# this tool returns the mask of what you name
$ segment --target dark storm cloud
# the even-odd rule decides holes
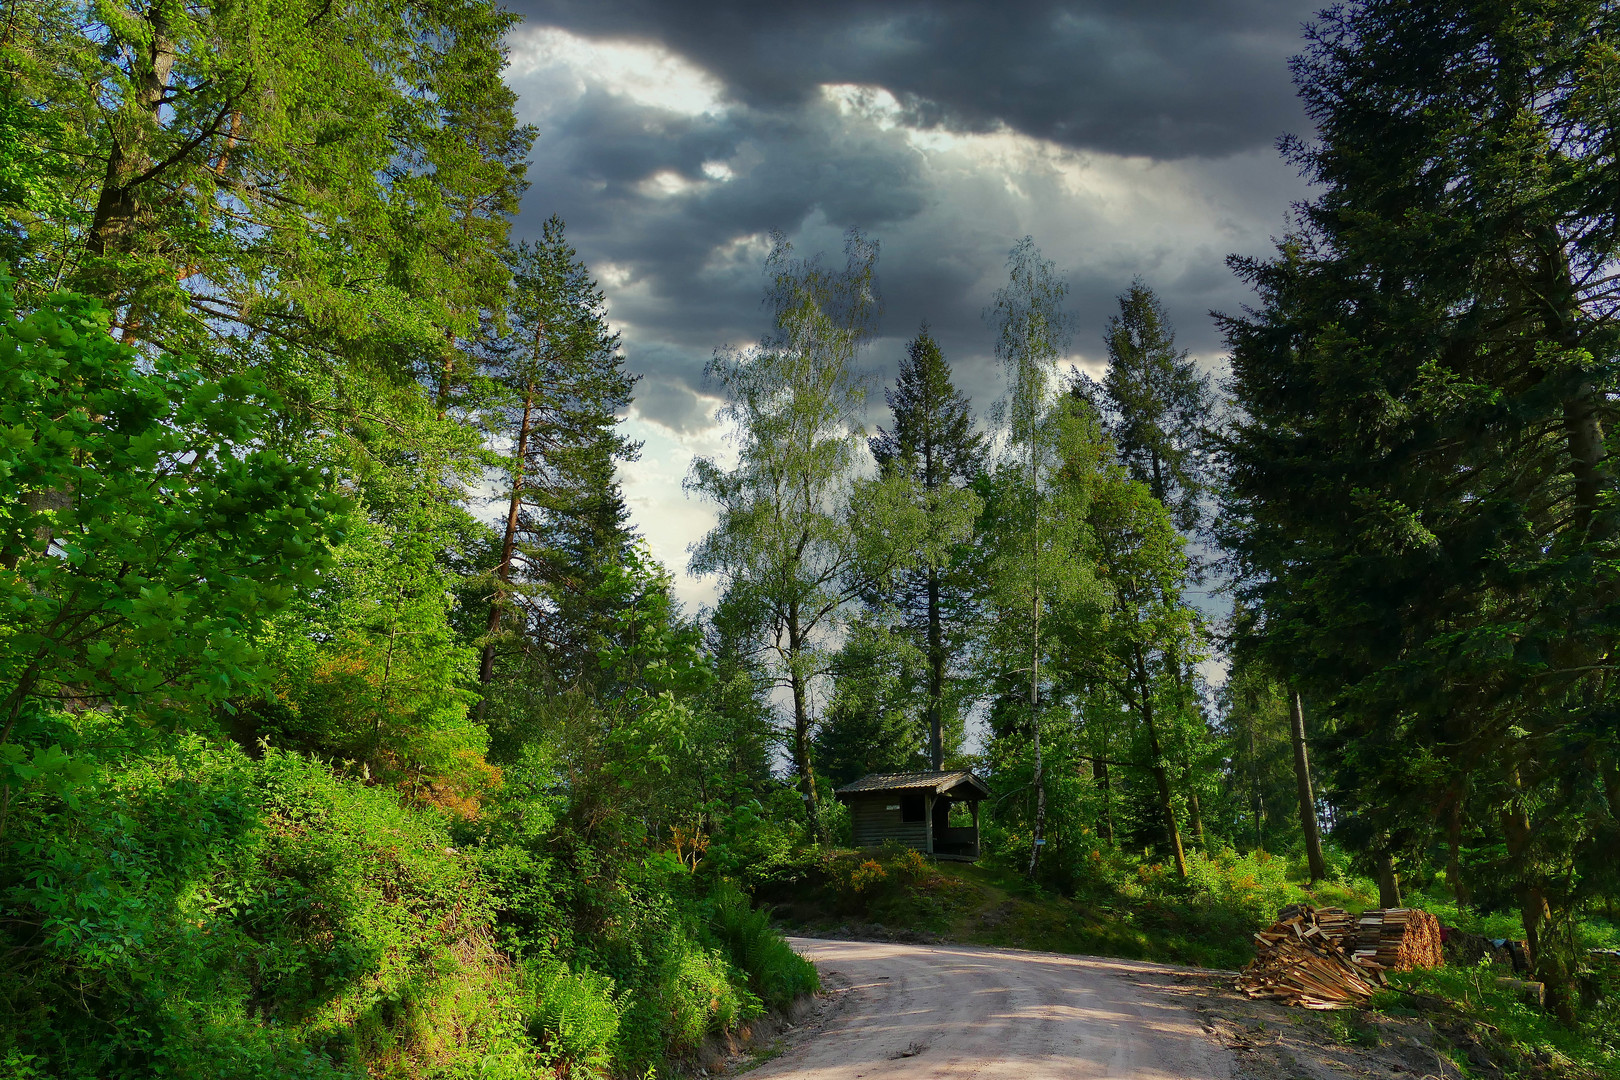
[[[1045,4],[697,3],[644,0],[526,0],[512,81],[540,134],[519,235],[531,234],[555,211],[604,285],[636,372],[638,414],[681,433],[708,427],[702,370],[716,346],[748,344],[765,328],[760,302],[763,236],[775,228],[793,236],[801,252],[837,258],[842,230],[858,225],[884,242],[879,277],[888,310],[868,361],[881,378],[892,374],[904,340],[926,318],[958,367],[958,381],[985,408],[1000,389],[980,312],[1003,276],[1002,260],[1014,239],[1031,231],[1072,282],[1077,354],[1095,362],[1101,329],[1117,294],[1138,274],[1160,291],[1188,347],[1208,354],[1220,348],[1206,311],[1235,308],[1246,296],[1223,264],[1227,252],[1261,253],[1301,185],[1268,147],[1278,135],[1303,127],[1285,68],[1311,4],[1273,0],[1233,3]],[[1071,191],[1043,160],[964,162],[907,141],[905,127],[961,132],[1008,132],[1051,141],[1114,188]],[[624,85],[648,73],[579,60],[580,42],[644,44],[650,77],[671,53],[713,84],[714,107],[682,105]],[[883,122],[851,113],[821,89],[831,83],[887,90]],[[544,36],[555,30],[573,36],[561,46]]]
[[[911,122],[982,131],[1001,125],[1077,148],[1168,158],[1221,155],[1265,145],[1303,124],[1283,61],[1298,47],[1300,29],[1320,0],[1143,0],[1108,3],[901,3],[866,0],[796,0],[766,4],[752,0],[518,0],[514,7],[534,23],[557,26],[581,35],[656,41],[718,76],[738,101],[760,108],[790,108],[813,97],[823,83],[859,83],[886,87],[908,107]]]
[[[620,287],[607,287],[614,317],[630,324],[631,362],[645,376],[637,394],[641,414],[678,429],[706,422],[696,395],[705,361],[718,344],[744,344],[758,336],[765,318],[760,310],[761,262],[757,243],[726,258],[727,242],[776,230],[797,231],[811,216],[825,222],[834,250],[838,233],[852,225],[874,230],[916,215],[928,202],[916,155],[890,139],[845,126],[833,107],[823,102],[792,109],[733,108],[718,116],[679,117],[592,90],[542,129],[542,141],[530,174],[535,185],[518,232],[535,232],[541,219],[556,211],[567,221],[571,238],[593,264],[624,268],[630,276]],[[725,161],[734,173],[725,183],[713,183],[702,167]],[[691,188],[662,195],[655,186],[659,177]]]

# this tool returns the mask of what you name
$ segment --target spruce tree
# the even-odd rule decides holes
[[[932,526],[957,519],[966,500],[978,503],[969,486],[984,468],[985,437],[974,430],[969,400],[954,388],[948,363],[925,325],[908,345],[895,386],[884,393],[893,416],[892,430],[880,429],[868,444],[884,477],[903,477],[915,485],[920,503]],[[925,714],[928,734],[927,755],[931,769],[942,770],[945,756],[944,712],[953,638],[960,625],[965,592],[950,545],[943,546],[939,556],[899,576],[890,597],[903,612],[906,622],[919,637],[927,659]]]
[[[1103,337],[1110,362],[1100,387],[1082,375],[1076,389],[1100,409],[1119,457],[1133,479],[1141,483],[1168,510],[1176,527],[1186,533],[1199,533],[1207,517],[1204,504],[1211,487],[1205,431],[1215,408],[1209,380],[1185,350],[1176,349],[1174,330],[1159,299],[1139,278],[1118,299],[1118,312],[1110,318]],[[1168,718],[1203,728],[1199,742],[1208,742],[1207,723],[1192,688],[1197,678],[1185,658],[1169,657],[1166,663],[1174,691],[1164,701]],[[1190,758],[1179,763],[1195,835],[1202,839],[1201,806]],[[1195,579],[1201,572],[1196,558],[1187,564]],[[1163,599],[1170,604],[1183,604],[1180,594]]]
[[[1178,528],[1186,532],[1196,532],[1205,517],[1203,505],[1211,483],[1203,433],[1212,416],[1214,403],[1209,380],[1185,350],[1176,350],[1174,331],[1158,297],[1139,279],[1118,297],[1119,312],[1109,318],[1104,337],[1110,363],[1101,385],[1086,387],[1107,421],[1108,431],[1131,477],[1147,485],[1152,495],[1169,509]]]
[[[1294,71],[1319,139],[1287,144],[1290,155],[1320,188],[1273,259],[1235,263],[1262,297],[1258,310],[1226,320],[1240,420],[1230,438],[1227,542],[1242,575],[1250,635],[1342,716],[1336,768],[1348,835],[1359,834],[1377,860],[1428,844],[1436,811],[1468,793],[1468,815],[1494,839],[1477,851],[1482,889],[1510,882],[1540,978],[1569,1017],[1574,911],[1605,868],[1601,850],[1614,839],[1613,610],[1620,588],[1605,427],[1614,423],[1620,366],[1611,269],[1620,251],[1612,162],[1619,91],[1603,61],[1620,43],[1611,12],[1601,3],[1469,5],[1376,1],[1324,13]]]

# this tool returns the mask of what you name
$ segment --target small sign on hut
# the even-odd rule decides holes
[[[979,858],[978,803],[990,794],[986,785],[969,771],[920,772],[871,774],[836,790],[835,796],[850,807],[854,845],[858,847],[874,847],[893,841],[938,858],[971,861]],[[971,810],[972,825],[950,826],[951,806],[965,803]]]

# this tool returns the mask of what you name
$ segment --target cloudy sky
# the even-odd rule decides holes
[[[717,346],[750,344],[765,330],[761,270],[771,229],[785,231],[801,253],[839,255],[842,232],[857,225],[881,242],[882,332],[864,361],[880,382],[893,376],[905,341],[927,319],[978,410],[986,411],[1001,391],[981,313],[1003,278],[1006,252],[1028,233],[1069,278],[1077,328],[1071,362],[1096,371],[1103,325],[1118,294],[1138,275],[1162,295],[1185,348],[1218,369],[1221,349],[1207,312],[1237,309],[1248,297],[1223,264],[1228,253],[1263,254],[1305,187],[1274,149],[1278,136],[1307,131],[1286,67],[1315,4],[1286,0],[1087,0],[1065,3],[676,0],[511,0],[526,21],[512,39],[508,80],[539,136],[518,236],[532,235],[555,212],[604,287],[632,369],[643,376],[627,427],[645,449],[623,476],[636,521],[657,556],[678,573],[713,515],[680,491],[692,455],[726,452],[702,368]],[[690,602],[709,599],[712,585],[682,577],[679,593]],[[874,394],[872,420],[883,422],[881,392]]]

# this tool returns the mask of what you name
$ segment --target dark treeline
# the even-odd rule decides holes
[[[631,523],[616,476],[640,450],[619,428],[636,388],[600,289],[555,217],[528,243],[510,238],[533,142],[501,77],[512,15],[483,0],[94,7],[49,0],[7,9],[0,59],[0,1067],[15,1076],[641,1076],[817,984],[749,897],[807,880],[850,835],[835,788],[868,772],[973,767],[993,788],[983,819],[988,862],[1110,911],[1166,901],[1191,918],[1234,910],[1240,943],[1277,895],[1423,897],[1475,919],[1511,912],[1563,1021],[1576,1024],[1583,950],[1620,893],[1620,739],[1611,694],[1616,502],[1606,446],[1615,400],[1612,15],[1605,7],[1364,3],[1321,16],[1295,71],[1318,136],[1285,149],[1319,186],[1272,257],[1234,262],[1259,300],[1219,319],[1231,351],[1231,378],[1216,384],[1186,352],[1148,283],[1127,280],[1105,326],[1074,326],[1063,279],[1030,237],[1016,243],[983,320],[1004,384],[995,402],[969,402],[926,324],[908,344],[874,430],[861,362],[877,329],[877,240],[851,229],[840,263],[775,242],[764,268],[767,332],[709,364],[737,460],[694,460],[685,487],[717,515],[688,567],[718,583],[713,608],[687,612]],[[1098,380],[1068,365],[1075,338],[1108,358]],[[1230,620],[1193,602],[1211,589],[1231,598]]]

